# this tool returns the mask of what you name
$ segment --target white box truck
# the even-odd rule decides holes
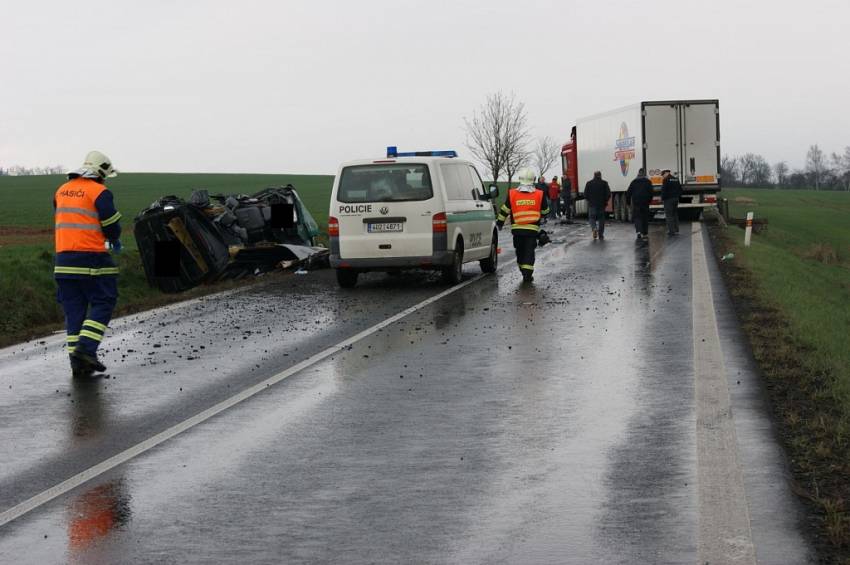
[[[625,201],[625,192],[640,168],[645,168],[657,191],[651,207],[653,212],[664,208],[660,200],[661,172],[667,168],[680,179],[683,189],[679,210],[683,219],[698,219],[704,208],[716,205],[716,193],[721,189],[720,162],[719,100],[681,100],[676,101],[647,101],[578,120],[572,131],[570,141],[562,146],[562,166],[564,179],[569,181],[578,213],[587,213],[586,202],[582,198],[584,186],[598,169],[610,185],[612,196],[608,209],[617,220],[630,220],[630,211]]]

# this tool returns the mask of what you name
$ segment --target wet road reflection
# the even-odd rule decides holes
[[[102,396],[103,390],[103,379],[98,378],[90,379],[76,379],[71,382],[71,402],[68,408],[72,415],[67,419],[71,422],[69,443],[80,443],[101,436],[104,430],[108,429],[110,416],[108,407]]]
[[[130,498],[125,480],[119,477],[100,485],[84,488],[79,494],[72,496],[67,506],[67,529],[69,562],[83,564],[92,562],[91,550],[102,540],[129,521],[131,515]],[[75,444],[90,441],[104,435],[110,428],[110,409],[103,397],[105,379],[99,378],[90,379],[74,379],[71,384],[72,394],[69,443]]]
[[[68,552],[72,563],[89,563],[93,561],[89,553],[105,538],[112,532],[128,523],[131,515],[130,500],[124,479],[117,479],[104,484],[91,488],[72,498],[68,506]],[[122,557],[116,554],[114,562],[119,562]]]
[[[555,242],[539,253],[534,285],[523,285],[514,265],[419,310],[1,529],[0,562],[148,563],[152,562],[349,563],[691,563],[695,561],[696,511],[691,309],[690,240],[659,237],[655,228],[644,246],[635,246],[630,226],[613,224],[604,242],[591,242],[586,225],[557,228]],[[413,274],[399,277],[369,276],[353,291],[314,289],[312,308],[326,300],[331,308],[310,318],[306,305],[276,309],[260,290],[251,294],[253,303],[273,311],[248,326],[263,346],[316,334],[347,337],[441,288],[429,275]],[[68,452],[84,461],[123,430],[125,393],[113,394],[114,382],[101,381],[70,390],[71,408],[63,407],[63,437],[76,447]],[[168,404],[183,417],[197,412],[200,387]],[[297,332],[258,331],[259,321],[285,314],[280,326],[297,328]],[[188,387],[209,376],[202,368],[172,377]],[[287,363],[280,348],[257,372],[269,372]],[[231,373],[221,384],[245,387],[241,373]],[[138,425],[141,437],[156,432],[156,425]],[[239,355],[240,349],[229,348],[222,355]]]

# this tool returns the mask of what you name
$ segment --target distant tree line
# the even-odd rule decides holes
[[[15,166],[7,167],[0,166],[0,176],[22,176],[45,175],[50,175],[63,174],[67,170],[61,165],[39,167],[33,167],[33,168],[16,165]]]
[[[845,147],[842,154],[833,152],[829,156],[816,144],[809,147],[804,168],[792,170],[784,160],[771,165],[762,155],[751,153],[740,155],[724,155],[721,160],[721,173],[724,186],[735,187],[828,190],[850,191],[850,146]]]

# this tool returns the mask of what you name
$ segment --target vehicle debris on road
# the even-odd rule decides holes
[[[134,232],[148,282],[166,293],[178,293],[199,285],[226,279],[235,279],[260,274],[276,269],[312,269],[327,265],[328,249],[316,245],[316,237],[319,233],[318,225],[291,184],[284,187],[270,187],[252,195],[210,195],[207,190],[194,190],[188,201],[173,195],[160,198],[136,215]]]

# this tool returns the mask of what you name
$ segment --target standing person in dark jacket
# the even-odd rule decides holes
[[[678,210],[679,200],[682,194],[682,187],[677,177],[672,174],[670,170],[663,170],[662,175],[663,180],[661,196],[664,206],[668,237],[679,233]]]
[[[569,177],[565,176],[562,179],[561,197],[563,201],[563,213],[566,223],[571,223],[572,213],[572,192],[571,183]]]
[[[600,171],[595,171],[593,179],[587,182],[585,187],[584,196],[588,203],[588,217],[594,241],[598,238],[604,240],[605,219],[607,203],[611,196],[611,192],[607,181],[603,180]]]
[[[117,172],[105,155],[97,151],[88,153],[82,168],[68,174],[68,182],[59,187],[54,196],[55,222],[55,259],[54,276],[58,288],[57,297],[63,308],[66,320],[67,348],[74,377],[86,377],[106,369],[97,359],[97,351],[111,318],[117,299],[117,278],[118,270],[109,253],[109,248],[117,254],[121,251],[119,213],[115,207],[112,194],[104,184],[105,179],[117,176]]]
[[[637,176],[630,184],[626,193],[626,202],[632,206],[632,214],[638,241],[648,236],[649,209],[652,199],[653,187],[652,183],[645,175],[645,169],[640,168]]]
[[[544,176],[540,176],[534,184],[534,188],[542,191],[547,197],[548,202],[548,184]],[[549,212],[548,210],[542,219],[541,224],[546,224],[548,220]],[[549,207],[546,208],[549,210]]]

